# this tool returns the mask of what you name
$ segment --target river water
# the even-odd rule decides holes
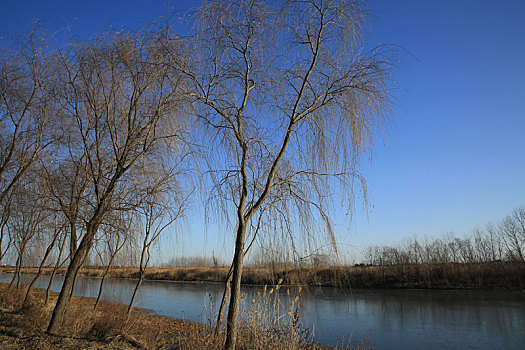
[[[298,295],[301,314],[301,324],[309,329],[315,340],[323,344],[341,345],[352,344],[359,340],[371,343],[375,349],[525,349],[525,292],[479,291],[444,291],[430,290],[350,289],[322,288],[304,290],[290,289],[290,296],[286,292],[286,288],[280,288],[281,305],[289,305],[290,300]],[[153,281],[144,281],[136,301],[136,306],[150,309],[160,314],[196,321],[207,322],[210,312],[210,294],[217,305],[222,295],[222,284],[211,284]],[[128,303],[136,281],[129,280],[107,279],[103,299]],[[80,278],[75,295],[97,296],[100,278]],[[256,298],[257,292],[262,292],[262,287],[246,286],[243,290],[248,301]],[[48,276],[42,276],[35,287],[47,288]],[[13,275],[0,272],[0,282],[9,282]],[[59,275],[55,280],[53,290],[57,292],[63,279]],[[30,276],[24,276],[24,281],[28,281]]]

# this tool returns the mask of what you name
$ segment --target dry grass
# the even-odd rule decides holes
[[[358,350],[371,349],[362,345],[353,348],[349,346],[341,347],[322,346],[311,341],[308,330],[301,327],[299,308],[301,288],[298,289],[297,295],[291,296],[289,289],[282,287],[282,280],[272,287],[265,286],[262,292],[258,292],[252,299],[248,299],[248,295],[243,293],[240,310],[239,331],[237,342],[237,349],[242,350],[311,350],[334,349],[354,349]],[[181,349],[198,349],[221,350],[224,343],[224,332],[218,335],[214,335],[214,317],[209,317],[210,323],[207,327],[202,328],[197,337],[191,336],[177,342]],[[214,303],[210,295],[209,311],[213,316]]]
[[[258,292],[256,296],[251,300],[245,300],[240,314],[245,315],[240,321],[243,339],[247,339],[249,343],[257,345],[254,349],[276,349],[283,350],[306,349],[315,349],[316,345],[311,343],[308,330],[301,327],[298,305],[300,298],[301,289],[298,290],[298,295],[293,296],[293,299],[289,298],[289,288],[285,294],[285,299],[281,299],[281,285],[282,281],[281,279],[275,287],[269,288],[265,287],[262,293]],[[281,301],[291,299],[290,304]]]
[[[73,297],[60,330],[61,336],[49,335],[44,332],[49,321],[56,297],[54,293],[48,306],[44,305],[45,296],[42,290],[33,290],[28,303],[22,306],[23,290],[10,289],[4,284],[0,284],[0,349],[184,349],[205,350],[222,349],[224,342],[224,333],[215,336],[213,326],[150,314],[144,310],[138,309],[126,321],[126,305],[101,301],[95,313],[93,310],[94,298]],[[280,296],[281,284],[267,289],[252,300],[245,300],[241,313],[238,342],[238,349],[299,350],[333,349],[333,347],[318,345],[309,341],[308,334],[300,326],[297,304],[301,298],[297,295],[288,305],[282,305]],[[358,347],[355,349],[364,349],[369,347]]]
[[[256,285],[275,285],[279,279],[286,285],[299,285],[364,288],[412,288],[435,289],[502,289],[521,290],[525,289],[525,264],[509,262],[494,262],[492,263],[458,263],[436,264],[420,264],[377,266],[325,267],[287,267],[271,269],[267,268],[246,268],[243,273],[242,283]],[[197,281],[202,282],[224,282],[229,268],[219,268],[197,267],[195,268],[147,268],[145,275],[145,280]],[[136,268],[122,267],[114,267],[107,277],[120,278],[136,278],[138,273]],[[80,275],[98,277],[102,276],[104,267],[89,267],[81,270]],[[25,273],[36,273],[36,268],[26,267],[21,270]],[[7,266],[1,266],[0,271],[12,272],[15,268]],[[51,273],[52,268],[46,268],[44,273]],[[59,273],[65,273],[65,269],[60,269]]]
[[[126,318],[127,305],[105,302],[101,302],[96,312],[93,312],[94,298],[74,297],[69,306],[63,323],[60,330],[61,336],[49,335],[44,332],[49,321],[56,298],[56,294],[52,296],[51,302],[45,307],[44,302],[45,294],[40,290],[32,291],[29,303],[22,305],[24,294],[22,290],[10,289],[4,284],[0,284],[0,348],[5,349],[161,349],[170,348],[173,344],[173,340],[182,334],[197,333],[197,329],[202,326],[194,323],[166,317],[152,315],[143,310],[137,309],[127,321]]]

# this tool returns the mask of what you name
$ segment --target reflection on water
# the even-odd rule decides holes
[[[371,333],[375,349],[525,349],[525,292],[434,291],[416,290],[341,290],[333,288],[322,288],[303,291],[300,303],[303,325],[313,330],[318,342],[334,345],[367,338]],[[136,306],[151,309],[157,313],[197,321],[206,321],[205,305],[210,302],[205,293],[210,293],[217,302],[222,295],[222,286],[218,284],[209,284],[145,281],[137,297]],[[108,279],[103,293],[106,300],[128,302],[131,297],[135,281]],[[75,295],[95,296],[98,291],[99,278],[79,278]],[[297,291],[292,289],[289,297],[281,290],[282,305],[287,305]],[[261,287],[245,287],[243,291],[248,294],[248,301]],[[42,276],[36,287],[47,288],[48,276]],[[63,278],[57,276],[53,290],[57,292]],[[11,275],[1,273],[0,282],[8,282]],[[30,276],[23,276],[28,281]]]
[[[354,337],[363,338],[366,334],[367,329],[373,328],[376,349],[448,349],[453,348],[470,349],[525,349],[525,294],[517,292],[428,291],[404,290],[358,290],[345,296],[341,291],[324,289],[321,296],[317,295],[306,302],[308,313],[318,325],[318,329],[322,332],[321,338],[327,338],[332,342],[345,334],[349,334],[353,331]]]

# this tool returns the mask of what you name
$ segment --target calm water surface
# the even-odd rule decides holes
[[[525,292],[430,291],[422,290],[344,290],[332,288],[319,288],[302,292],[300,297],[301,323],[312,331],[316,340],[325,344],[340,345],[370,339],[375,349],[525,349]],[[136,301],[136,306],[150,309],[160,314],[201,322],[207,320],[211,294],[214,300],[220,300],[223,287],[219,284],[205,284],[151,281],[144,281]],[[110,279],[105,284],[104,299],[128,303],[135,281]],[[75,295],[96,296],[100,279],[92,278],[80,278]],[[283,305],[288,305],[291,298],[295,297],[298,291],[291,288],[289,297],[282,288],[280,297]],[[244,287],[243,292],[247,293],[249,301],[262,287]],[[36,287],[47,288],[48,276],[42,276]],[[9,282],[12,275],[0,273],[0,282]],[[63,279],[59,276],[55,280],[53,290],[58,291]],[[31,276],[24,276],[25,281]]]

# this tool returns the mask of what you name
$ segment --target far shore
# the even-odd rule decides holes
[[[457,263],[435,264],[419,264],[376,266],[359,265],[354,266],[298,267],[251,267],[245,268],[242,279],[242,284],[253,285],[268,285],[277,284],[280,279],[283,285],[356,288],[436,289],[485,290],[497,289],[510,290],[525,290],[525,264],[513,262],[492,262],[490,263]],[[145,280],[193,282],[224,282],[229,271],[229,267],[155,267],[146,269]],[[138,277],[138,269],[131,267],[112,267],[106,277],[110,278],[133,279]],[[99,277],[103,275],[105,267],[89,266],[80,270],[80,276]],[[0,272],[15,273],[15,267],[4,265],[0,267]],[[38,267],[23,267],[21,273],[34,273],[38,272]],[[54,267],[44,267],[42,274],[51,274]],[[61,276],[66,273],[66,268],[59,268],[57,272]]]

